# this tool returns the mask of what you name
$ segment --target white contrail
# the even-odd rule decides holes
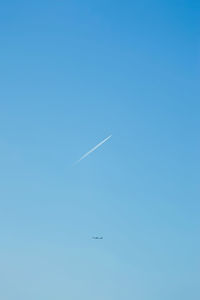
[[[112,135],[109,136],[94,147],[89,151],[82,156],[75,164],[79,163],[79,162],[85,158],[94,151],[107,141],[107,140],[111,138]]]

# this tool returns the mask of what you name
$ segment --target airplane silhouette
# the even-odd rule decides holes
[[[93,237],[92,238],[92,239],[101,240],[103,239],[102,235],[101,237],[95,236]]]

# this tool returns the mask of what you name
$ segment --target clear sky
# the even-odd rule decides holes
[[[200,190],[199,186],[200,170],[200,108],[199,77],[200,57],[199,53],[200,3],[194,0],[161,0],[119,1],[109,0],[93,1],[38,0],[32,1],[10,0],[0,2],[0,39],[1,43],[0,92],[0,255],[0,298],[4,300],[133,300],[200,300]],[[89,156],[74,166],[75,161],[110,134],[112,138]],[[94,235],[104,235],[104,240],[91,240]]]

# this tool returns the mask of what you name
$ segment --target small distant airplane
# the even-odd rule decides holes
[[[103,239],[102,235],[101,237],[95,236],[91,238],[97,240],[102,240]]]

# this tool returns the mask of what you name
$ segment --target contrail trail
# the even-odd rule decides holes
[[[112,135],[109,136],[94,147],[89,151],[82,156],[75,164],[77,164],[82,160],[85,158],[94,151],[107,141],[107,140],[111,138]]]

